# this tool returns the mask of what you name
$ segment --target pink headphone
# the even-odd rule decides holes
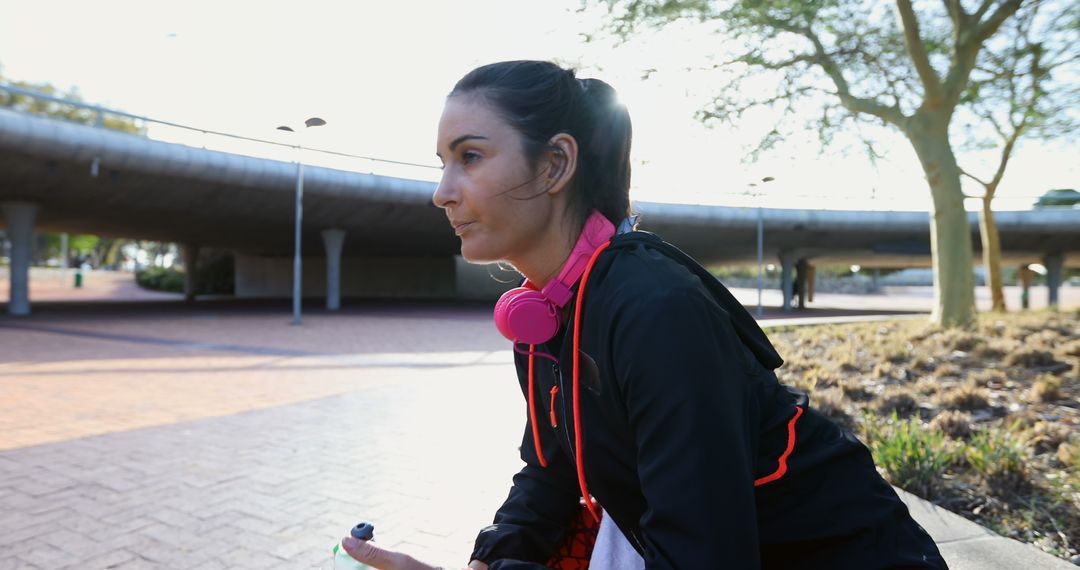
[[[615,234],[614,225],[595,209],[587,219],[578,240],[558,276],[541,290],[526,280],[523,286],[515,288],[503,294],[495,306],[494,313],[495,324],[502,335],[515,343],[542,344],[554,337],[560,326],[560,309],[566,305],[573,296],[572,288],[581,277],[593,253]]]

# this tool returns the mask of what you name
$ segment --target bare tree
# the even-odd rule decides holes
[[[968,168],[960,172],[982,186],[980,217],[980,230],[983,258],[994,311],[1006,311],[1001,272],[1001,248],[991,203],[1006,173],[1009,162],[1018,144],[1023,138],[1058,139],[1075,134],[1078,126],[1076,105],[1080,98],[1080,86],[1069,82],[1070,74],[1074,78],[1080,58],[1080,4],[1073,3],[1063,10],[1047,9],[1042,1],[1033,1],[1024,5],[1006,25],[1006,34],[986,46],[983,61],[976,66],[962,104],[966,113],[958,116],[960,126],[967,132],[969,145],[978,148],[996,148],[999,152],[996,166],[989,178],[977,176]],[[996,139],[988,143],[973,132],[988,128]]]

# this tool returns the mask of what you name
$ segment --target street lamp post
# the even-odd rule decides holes
[[[293,325],[302,325],[301,314],[301,274],[302,270],[301,249],[302,208],[303,192],[303,177],[304,171],[302,157],[302,146],[299,140],[295,146],[297,153],[297,168],[295,198],[294,263],[292,303],[293,307]],[[325,125],[326,121],[316,116],[305,120],[305,129]],[[278,130],[290,132],[296,132],[288,126],[278,126]]]
[[[757,209],[757,250],[758,272],[758,299],[756,311],[756,317],[760,319],[763,315],[763,303],[762,299],[763,291],[763,237],[764,233],[763,224],[763,210],[759,202]],[[760,179],[763,184],[775,180],[775,177],[767,176]],[[757,183],[751,183],[750,187],[756,187]],[[759,192],[756,196],[760,196]]]

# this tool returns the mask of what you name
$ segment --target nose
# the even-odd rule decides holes
[[[453,189],[453,184],[448,171],[444,171],[440,180],[432,197],[432,201],[435,206],[445,209],[449,207],[456,202],[456,193]]]

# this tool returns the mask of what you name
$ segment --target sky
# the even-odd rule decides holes
[[[930,195],[914,154],[900,134],[882,132],[877,146],[887,157],[872,164],[861,151],[836,148],[820,153],[813,134],[796,138],[753,163],[743,160],[764,124],[751,120],[733,127],[706,127],[693,117],[712,95],[716,75],[684,69],[704,62],[704,53],[720,48],[714,39],[691,26],[645,34],[619,46],[607,37],[586,44],[582,35],[600,32],[602,11],[578,12],[579,0],[478,0],[470,3],[428,2],[191,0],[186,2],[148,0],[50,1],[35,2],[0,0],[0,72],[5,78],[49,83],[64,89],[76,88],[85,100],[138,115],[205,129],[315,148],[435,166],[435,132],[445,95],[462,75],[478,65],[507,59],[547,59],[579,67],[579,77],[598,77],[615,86],[634,123],[632,199],[647,201],[798,208],[928,210]],[[1080,149],[1061,143],[1025,142],[1018,148],[994,204],[999,209],[1025,209],[1047,189],[1080,186]],[[149,137],[293,161],[293,150],[150,125]],[[328,156],[307,151],[303,161],[339,168],[435,180],[439,171]],[[988,179],[993,167],[987,154],[962,156],[961,164]],[[305,130],[299,128],[310,115],[326,119],[327,126]],[[280,124],[298,128],[298,134],[274,130]],[[643,69],[658,69],[643,81]]]

